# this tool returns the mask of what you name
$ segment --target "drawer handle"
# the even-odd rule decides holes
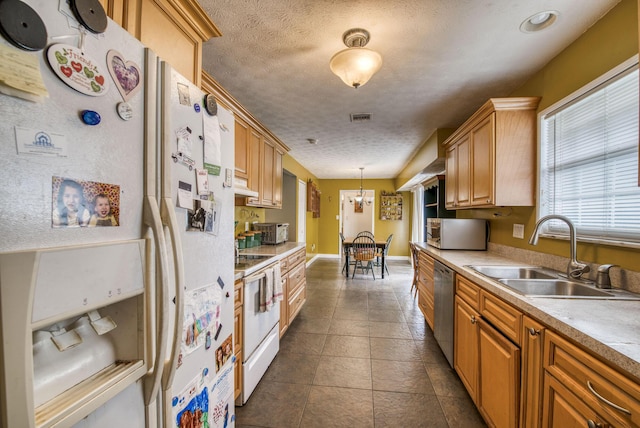
[[[630,416],[632,415],[631,411],[628,410],[608,400],[595,391],[590,381],[588,379],[587,381],[587,385],[589,389],[598,399],[617,410]]]
[[[476,317],[474,316],[472,316],[470,320],[471,322],[471,324],[475,324],[476,322]]]

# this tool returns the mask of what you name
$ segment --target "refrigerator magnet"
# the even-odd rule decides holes
[[[133,110],[130,104],[126,102],[119,102],[116,107],[117,113],[120,118],[125,121],[127,121],[133,118]]]
[[[47,32],[46,27],[38,13],[22,1],[14,0],[4,0],[0,2],[0,33],[11,43],[18,48],[29,51],[37,51],[41,50],[46,46],[47,38]]]
[[[81,24],[90,31],[97,34],[103,33],[106,29],[108,24],[106,13],[99,0],[71,0],[71,8],[74,15]]]
[[[107,69],[112,78],[117,89],[125,102],[132,98],[142,87],[142,73],[138,65],[132,61],[125,60],[122,54],[115,50],[109,50],[107,54]]]
[[[204,169],[196,169],[197,185],[197,195],[209,195],[209,190],[208,171]]]
[[[63,44],[54,44],[49,47],[47,51],[47,59],[54,73],[66,84],[70,87],[83,94],[91,96],[101,96],[105,95],[109,88],[109,84],[97,62],[84,53],[78,48],[74,46]]]
[[[214,117],[217,113],[217,103],[215,98],[213,94],[207,94],[204,98],[204,103],[205,109],[208,114]]]
[[[199,104],[197,103],[194,104],[194,109],[196,113],[200,113],[200,111],[201,109]]]

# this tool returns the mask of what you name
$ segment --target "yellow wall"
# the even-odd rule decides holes
[[[569,46],[520,88],[512,93],[511,96],[541,96],[540,112],[634,55],[638,53],[638,0],[622,0],[617,6],[572,44]],[[515,208],[510,216],[491,221],[491,242],[569,257],[569,244],[565,241],[549,239],[540,239],[537,246],[530,246],[526,240],[512,238],[512,228],[514,223],[523,223],[525,227],[525,239],[532,233],[536,219],[536,208]],[[626,269],[639,270],[638,261],[640,250],[602,245],[578,243],[578,258],[585,261],[600,263],[615,263]],[[459,211],[459,216],[485,217],[487,213],[477,212],[464,213]]]
[[[307,210],[306,221],[306,246],[307,258],[315,256],[319,251],[318,239],[319,229],[319,218],[313,218],[312,213]],[[283,159],[283,168],[285,169],[297,177],[297,179],[307,182],[310,180],[318,185],[318,179],[294,159],[290,155],[286,154]],[[306,205],[306,200],[297,202]],[[322,214],[322,203],[321,205],[321,216]]]
[[[319,181],[321,192],[321,215],[319,219],[319,254],[338,254],[339,244],[339,222],[336,218],[340,213],[340,190],[356,190],[360,188],[360,180],[346,180],[326,179]],[[408,245],[409,240],[411,196],[410,192],[402,192],[403,198],[403,220],[389,220],[383,221],[379,219],[379,198],[381,191],[394,192],[394,179],[364,179],[363,188],[374,190],[376,195],[374,230],[376,238],[386,239],[389,234],[394,235],[389,252],[389,256],[408,256],[409,252]]]

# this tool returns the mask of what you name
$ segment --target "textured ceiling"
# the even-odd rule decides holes
[[[360,178],[359,167],[364,167],[364,178],[395,178],[422,143],[438,128],[458,126],[490,97],[507,96],[611,9],[620,0],[359,0],[198,0],[223,35],[204,43],[202,67],[248,110],[291,149],[290,155],[319,178]],[[342,33],[353,27],[366,28],[372,36],[367,47],[382,53],[383,67],[367,84],[356,90],[345,85],[329,68],[329,60],[335,52],[344,49]],[[519,30],[520,22],[542,10],[556,10],[561,14],[554,25],[538,33],[524,33]],[[363,123],[350,123],[350,113],[372,113],[372,121]],[[308,138],[318,139],[317,145],[309,145]]]

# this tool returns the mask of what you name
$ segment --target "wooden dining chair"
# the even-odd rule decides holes
[[[418,247],[414,243],[410,242],[410,249],[412,257],[413,271],[413,278],[410,290],[415,298],[417,294],[417,287],[419,274],[418,263]]]
[[[344,259],[342,268],[341,273],[345,271],[346,267],[346,254],[348,251],[349,255],[349,265],[350,267],[355,265],[355,260],[353,256],[353,252],[351,247],[347,248],[344,247],[344,243],[345,239],[343,232],[339,232],[339,234],[341,242],[341,254]]]
[[[372,232],[368,231],[362,231],[358,233],[356,237],[361,236],[367,236],[375,240],[374,235]]]
[[[380,258],[384,255],[384,266],[381,267],[381,273],[383,268],[389,275],[389,271],[387,265],[387,257],[389,249],[393,236],[391,233],[388,237],[384,248],[377,248],[376,253],[376,266],[381,266]]]
[[[358,268],[365,274],[370,270],[375,281],[375,275],[373,263],[376,256],[376,247],[375,240],[368,236],[359,236],[354,239],[353,246],[353,256],[355,263],[352,278],[353,279]]]

